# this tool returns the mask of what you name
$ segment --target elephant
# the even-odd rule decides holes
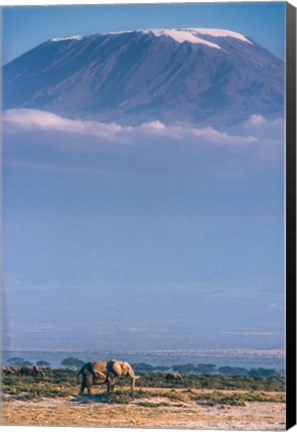
[[[179,373],[171,372],[167,374],[165,378],[166,378],[167,384],[170,381],[177,381],[181,382],[182,381],[182,377]]]
[[[114,389],[115,384],[118,377],[126,376],[130,376],[132,378],[131,389],[134,390],[135,386],[135,381],[140,377],[135,375],[133,370],[129,363],[113,359],[108,361],[94,361],[86,363],[80,370],[77,375],[77,382],[80,374],[82,377],[82,381],[80,390],[79,395],[83,395],[85,388],[87,388],[88,394],[92,394],[91,389],[92,385],[97,384],[107,384],[107,393],[112,393]]]
[[[3,365],[1,368],[2,373],[6,375],[14,375],[18,374],[18,373],[20,369],[20,367],[12,366]]]
[[[34,366],[22,366],[19,371],[18,374],[18,375],[25,376],[30,376],[37,377],[39,373],[42,377],[44,377],[44,373],[42,369],[38,366],[32,365]]]
[[[17,375],[18,375],[21,368],[20,366],[11,366],[9,367],[12,373],[12,374]]]

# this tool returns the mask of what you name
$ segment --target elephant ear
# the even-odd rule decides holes
[[[122,362],[122,366],[121,364],[122,370],[122,375],[124,376],[128,375],[133,376],[134,374],[132,369],[129,363],[125,362]]]
[[[141,377],[140,376],[136,376],[133,369],[129,363],[125,362],[125,366],[123,366],[123,375],[128,375],[133,378],[137,379]]]
[[[116,376],[121,376],[122,374],[122,362],[121,362],[117,360],[112,360],[107,363],[107,369],[109,373],[111,373]]]

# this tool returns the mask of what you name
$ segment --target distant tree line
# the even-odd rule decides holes
[[[249,369],[242,367],[224,366],[218,367],[214,364],[200,363],[196,365],[192,363],[168,366],[154,366],[141,362],[132,364],[133,369],[137,372],[148,373],[158,373],[174,371],[183,374],[211,375],[238,376],[263,377],[276,377],[284,375],[284,371],[278,371],[272,368],[253,368]],[[75,357],[67,357],[61,361],[61,366],[66,369],[79,370],[86,362]],[[14,357],[9,359],[8,359],[6,363],[13,366],[30,366],[34,363],[19,357]],[[42,368],[50,368],[50,363],[44,360],[40,360],[35,363]]]
[[[138,372],[164,372],[171,371],[178,372],[182,374],[188,374],[211,375],[218,374],[228,376],[241,376],[268,377],[279,376],[283,375],[283,371],[278,371],[272,368],[256,368],[248,369],[243,367],[239,367],[225,366],[217,368],[215,364],[204,364],[202,363],[195,365],[191,363],[178,365],[168,366],[153,366],[149,364],[143,363],[134,363],[133,366],[134,370]]]
[[[20,357],[14,357],[7,360],[6,363],[12,366],[16,366],[20,367],[25,366],[32,366],[33,364],[33,363]],[[42,360],[40,360],[36,362],[36,365],[42,367],[42,368],[46,368],[50,367],[50,363],[46,361]]]

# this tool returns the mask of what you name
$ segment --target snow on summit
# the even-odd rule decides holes
[[[242,41],[251,44],[251,43],[243,34],[237,33],[233,31],[221,29],[195,28],[191,28],[187,29],[154,29],[142,30],[142,33],[146,34],[151,33],[155,35],[156,37],[165,36],[169,37],[180,43],[187,42],[203,44],[207,45],[214,48],[221,49],[219,45],[210,41],[203,39],[203,35],[208,36],[221,38],[222,37],[231,37]]]
[[[71,36],[61,37],[53,38],[52,37],[51,42],[58,42],[68,40],[81,40],[83,37],[81,35],[77,35],[75,36]]]
[[[109,32],[100,33],[103,35],[119,35],[129,33],[133,33],[152,34],[156,37],[168,37],[179,43],[189,42],[195,44],[202,44],[217,49],[222,49],[217,41],[212,41],[208,40],[208,37],[215,38],[224,38],[228,37],[240,40],[249,44],[253,43],[243,35],[239,33],[230,30],[220,29],[198,28],[187,28],[183,29],[175,28],[171,29],[152,29],[132,30]],[[58,42],[68,40],[81,40],[83,36],[69,36],[65,37],[59,37],[51,39],[51,42]]]
[[[249,40],[243,35],[239,33],[233,31],[221,29],[198,28],[188,29],[192,32],[204,35],[207,35],[215,37],[230,37],[241,40],[241,41],[246,42],[250,44],[252,44],[253,43]]]
[[[212,48],[221,49],[219,45],[216,44],[203,39],[196,36],[194,32],[192,31],[187,30],[171,29],[164,30],[160,29],[156,29],[154,30],[143,30],[142,33],[147,34],[152,33],[155,37],[165,36],[169,37],[179,43],[188,42],[196,44],[203,44],[212,47]]]

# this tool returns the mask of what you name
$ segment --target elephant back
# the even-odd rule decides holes
[[[96,360],[88,363],[90,369],[91,367],[94,370],[102,371],[106,370],[106,368],[107,362],[103,361],[98,361]]]

